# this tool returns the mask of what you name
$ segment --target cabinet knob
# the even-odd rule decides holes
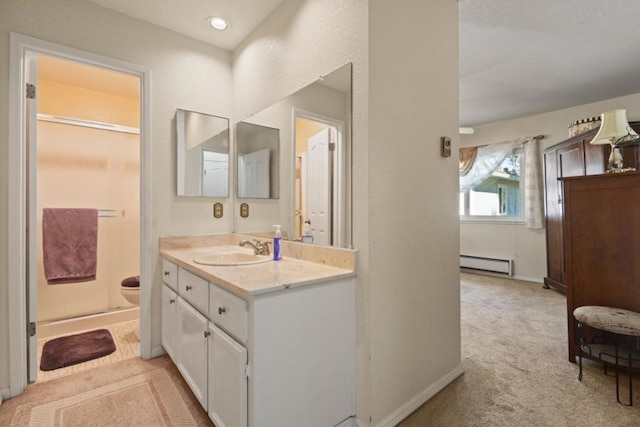
[[[558,198],[558,204],[562,204],[562,199],[560,198]]]
[[[212,334],[208,331],[204,331],[204,337],[206,338],[210,336]]]
[[[171,304],[175,303],[176,300],[174,299],[169,299],[169,303]]]
[[[188,291],[192,289],[192,286],[188,285],[186,287],[186,291]]]
[[[222,307],[219,307],[218,310],[218,314],[221,315],[226,312],[226,308]]]
[[[164,271],[164,276],[169,276],[170,274],[170,272],[168,271]]]

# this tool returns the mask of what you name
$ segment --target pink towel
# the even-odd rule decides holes
[[[96,280],[98,213],[97,209],[64,209],[44,208],[42,222],[44,272],[49,285],[81,282]]]

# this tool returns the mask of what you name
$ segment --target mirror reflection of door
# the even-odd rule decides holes
[[[269,198],[270,182],[270,149],[263,149],[257,151],[238,156],[238,187],[239,197]]]
[[[229,166],[229,155],[225,153],[220,153],[207,150],[203,150],[202,156],[203,160],[202,190],[203,196],[218,197],[227,193],[228,186]]]
[[[306,117],[296,116],[296,155],[295,230],[296,239],[300,238],[304,229],[304,222],[309,220],[314,244],[325,245],[336,245],[336,219],[334,214],[335,208],[335,190],[339,185],[335,171],[336,153],[336,145],[339,139],[339,132],[337,127],[324,121],[319,121]]]

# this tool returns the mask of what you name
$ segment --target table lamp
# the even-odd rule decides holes
[[[601,116],[601,125],[598,132],[594,137],[590,144],[598,145],[611,144],[611,153],[608,162],[608,172],[618,173],[629,169],[623,169],[623,158],[619,148],[626,146],[640,144],[640,136],[632,129],[627,120],[625,109],[618,109],[604,112]]]

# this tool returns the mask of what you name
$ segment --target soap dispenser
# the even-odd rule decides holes
[[[304,224],[304,231],[302,236],[301,237],[301,242],[306,243],[313,243],[314,238],[311,229],[311,223],[309,219],[307,219]]]
[[[281,244],[282,238],[282,234],[280,229],[280,225],[274,225],[276,228],[273,244],[273,257],[274,261],[280,260],[282,259]]]

